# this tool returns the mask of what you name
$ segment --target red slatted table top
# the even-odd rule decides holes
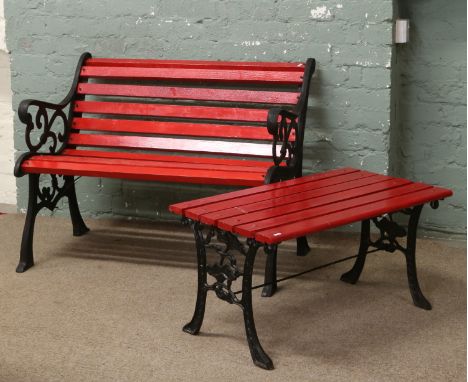
[[[327,229],[368,219],[418,205],[443,199],[453,194],[451,190],[409,180],[382,175],[352,168],[342,168],[273,184],[265,185],[171,205],[168,209],[173,213],[241,235],[268,244],[276,244],[280,242]]]

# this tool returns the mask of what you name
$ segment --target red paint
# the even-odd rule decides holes
[[[27,173],[53,174],[116,178],[123,179],[155,181],[208,184],[250,186],[255,186],[263,183],[263,175],[258,173],[246,172],[190,169],[178,169],[159,167],[146,167],[143,172],[141,166],[126,166],[107,164],[87,164],[68,162],[58,162],[50,160],[43,160],[37,161],[31,159],[24,161],[23,168]]]
[[[179,203],[169,206],[169,211],[186,216],[186,214],[193,208],[204,206],[208,206],[211,204],[223,201],[230,202],[239,198],[250,196],[255,194],[259,194],[293,186],[322,179],[323,179],[360,171],[352,168],[343,168],[329,171],[329,172],[311,175],[282,182],[265,185],[251,189],[240,190],[228,193],[221,194],[208,197]]]
[[[112,148],[129,149],[159,150],[164,151],[196,152],[216,154],[243,155],[257,157],[271,157],[272,150],[271,145],[267,144],[218,141],[205,141],[193,139],[160,138],[152,137],[130,136],[72,133],[69,139],[69,144],[73,146],[104,147]]]
[[[293,105],[297,104],[300,93],[296,92],[261,91],[249,90],[227,89],[193,88],[189,88],[169,86],[155,86],[133,85],[112,84],[80,83],[77,90],[78,94],[118,96],[131,97],[139,97],[169,99],[183,99],[213,101],[269,104],[289,104]]]
[[[453,191],[429,185],[353,169],[342,169],[304,177],[290,181],[257,187],[249,189],[172,205],[170,211],[249,237],[264,243],[273,244],[323,230],[375,217],[392,212],[452,196]]]
[[[198,123],[178,122],[152,121],[108,119],[84,118],[75,118],[72,123],[73,129],[92,131],[107,131],[123,133],[157,134],[166,135],[172,135],[192,137],[207,137],[236,139],[257,140],[266,140],[271,141],[272,137],[264,126],[246,126]]]
[[[121,152],[109,151],[84,150],[72,149],[65,149],[62,154],[65,155],[80,157],[110,158],[117,159],[123,159],[145,161],[174,162],[208,164],[217,164],[231,166],[256,167],[261,167],[265,171],[272,165],[270,161],[236,159],[216,158],[193,156],[160,155],[153,153],[148,154],[142,153]]]
[[[134,67],[157,68],[169,67],[170,68],[198,68],[221,69],[239,69],[241,68],[245,70],[251,69],[258,70],[267,70],[294,71],[303,72],[305,67],[304,63],[296,62],[289,63],[287,62],[262,62],[218,61],[184,60],[166,60],[144,59],[131,59],[97,58],[91,58],[86,61],[86,66],[101,66],[110,67],[114,66],[121,67]]]
[[[268,110],[262,109],[233,108],[223,107],[201,106],[176,105],[154,104],[132,103],[104,102],[90,101],[76,101],[74,111],[80,113],[119,115],[148,116],[161,117],[186,118],[199,119],[207,119],[233,121],[258,122],[266,122]]]
[[[265,175],[265,167],[243,166],[239,160],[237,165],[230,165],[215,163],[209,164],[199,163],[189,161],[190,158],[187,157],[185,162],[177,161],[170,161],[170,157],[168,156],[165,161],[128,159],[116,158],[85,157],[81,156],[60,155],[58,156],[36,156],[30,160],[30,164],[36,164],[43,161],[59,163],[79,163],[84,165],[87,164],[95,164],[123,166],[142,167],[142,172],[151,167],[158,168],[189,169],[213,170],[222,171],[247,172],[258,173],[256,174]]]
[[[230,68],[214,69],[206,68],[206,66],[199,68],[135,67],[123,67],[111,66],[107,67],[97,66],[85,66],[81,69],[80,76],[87,78],[111,78],[161,80],[203,81],[241,83],[268,84],[295,85],[300,85],[302,82],[303,71],[287,71],[246,69],[242,68],[236,69]]]
[[[286,225],[282,225],[280,230],[275,228],[259,232],[255,236],[256,239],[263,242],[274,244],[282,241],[301,236],[307,233],[315,232],[367,219],[425,203],[435,200],[439,200],[452,195],[451,191],[444,189],[428,186],[428,188],[405,195],[393,197],[371,203],[367,202],[357,207],[345,209],[316,218],[302,220],[298,222]]]
[[[288,204],[290,200],[302,196],[311,192],[320,194],[325,193],[332,187],[332,190],[337,188],[340,190],[347,187],[352,187],[357,183],[359,186],[359,181],[363,180],[371,182],[381,180],[377,175],[365,172],[355,172],[304,183],[303,183],[248,196],[242,197],[242,205],[239,205],[239,200],[235,199],[228,202],[224,202],[214,203],[196,208],[191,209],[187,212],[187,216],[196,219],[200,218],[205,222],[209,224],[213,224],[218,220],[227,218],[233,216],[251,213],[264,208],[270,208],[278,202],[281,204]],[[370,176],[373,179],[367,180]]]

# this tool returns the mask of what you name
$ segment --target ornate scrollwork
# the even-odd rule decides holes
[[[245,256],[247,251],[242,243],[232,233],[216,229],[216,237],[219,244],[208,243],[206,246],[215,250],[219,257],[219,261],[216,263],[211,265],[207,265],[207,273],[217,280],[208,287],[214,291],[218,298],[231,304],[242,305],[240,301],[232,290],[232,283],[244,274],[237,265],[237,261],[232,251],[236,251]]]
[[[215,279],[215,283],[206,283],[205,289],[214,291],[218,298],[232,304],[243,306],[241,301],[232,289],[233,282],[243,275],[243,271],[239,266],[234,253],[237,252],[243,256],[247,255],[249,248],[259,245],[251,240],[247,240],[246,244],[241,243],[237,237],[233,234],[213,227],[205,227],[201,224],[189,219],[184,219],[184,224],[190,224],[194,230],[198,241],[198,245],[202,245],[206,249],[213,249],[219,256],[218,261],[212,264],[206,266],[206,272]],[[216,241],[212,242],[214,237],[216,237]]]
[[[41,186],[38,181],[36,184],[36,193],[38,200],[36,207],[37,212],[38,211],[43,208],[46,208],[52,211],[55,209],[58,202],[61,198],[67,194],[71,185],[70,182],[73,182],[73,180],[61,175],[49,174],[51,181],[51,186]]]
[[[273,136],[273,160],[275,165],[278,166],[285,160],[288,166],[295,166],[297,153],[295,140],[291,141],[291,136],[298,137],[298,124],[297,122],[298,116],[290,111],[283,109],[278,109],[274,108],[269,111],[267,125],[268,130]],[[278,146],[280,146],[279,153],[278,152]]]
[[[68,119],[65,111],[66,105],[57,105],[40,101],[26,100],[21,103],[19,110],[19,118],[26,125],[25,140],[30,153],[35,153],[44,148],[50,153],[56,153],[61,147],[60,143],[64,143],[68,125]],[[51,129],[57,120],[62,120],[64,132],[56,132]],[[41,132],[36,145],[32,139],[34,132]],[[38,107],[34,117],[30,110],[31,106]],[[52,111],[51,115],[49,117],[49,111]],[[48,141],[50,144],[47,146]]]
[[[384,250],[388,252],[394,252],[398,249],[405,253],[405,248],[398,242],[397,238],[406,237],[407,234],[405,229],[393,220],[392,214],[388,214],[380,218],[373,218],[372,220],[377,228],[378,228],[380,233],[380,237],[375,241],[371,241],[370,245],[380,250]],[[399,211],[405,214],[411,214],[411,209]]]

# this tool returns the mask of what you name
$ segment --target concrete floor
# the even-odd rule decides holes
[[[422,290],[433,305],[433,311],[423,311],[412,305],[407,285],[403,255],[386,253],[370,255],[360,282],[354,286],[339,282],[339,275],[349,269],[353,262],[345,262],[281,283],[279,293],[272,298],[260,298],[260,290],[254,291],[254,311],[259,338],[275,364],[275,371],[263,371],[252,364],[246,342],[240,309],[209,296],[202,333],[197,337],[182,333],[181,328],[192,316],[195,298],[196,275],[193,242],[188,228],[177,225],[107,220],[87,220],[92,230],[86,237],[72,238],[68,219],[39,217],[37,226],[35,244],[36,266],[23,274],[15,273],[24,215],[0,215],[0,382],[85,381],[450,381],[466,381],[466,244],[461,242],[420,239],[418,245],[418,269]],[[309,256],[301,259],[293,255],[293,246],[287,243],[279,249],[279,276],[284,276],[352,254],[357,250],[358,236],[345,233],[325,233],[311,237],[313,250]],[[259,254],[255,282],[261,283],[264,256]]]

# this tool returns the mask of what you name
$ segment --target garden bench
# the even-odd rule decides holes
[[[18,108],[19,119],[26,125],[25,139],[29,151],[18,159],[15,168],[15,176],[29,175],[29,200],[17,272],[23,272],[33,265],[33,234],[36,214],[43,208],[54,209],[61,198],[67,197],[75,236],[84,235],[88,230],[79,212],[75,188],[75,177],[86,176],[128,179],[132,180],[238,186],[254,186],[302,176],[302,147],[310,82],[316,63],[310,58],[304,63],[239,62],[93,58],[87,52],[80,57],[70,91],[63,101],[57,104],[33,100],[24,100]],[[298,255],[308,252],[307,240],[301,237],[298,241]],[[44,186],[40,174],[50,174],[50,186]],[[271,295],[273,291],[266,289],[264,295]]]
[[[343,168],[276,183],[171,205],[169,210],[182,216],[184,221],[191,225],[195,236],[197,254],[198,288],[195,311],[191,322],[184,326],[184,332],[197,335],[203,322],[207,293],[210,289],[221,299],[242,308],[247,339],[253,361],[258,366],[265,369],[273,369],[273,363],[260,344],[255,328],[252,305],[252,272],[257,251],[261,248],[275,260],[279,242],[355,222],[361,222],[361,234],[359,251],[353,268],[341,276],[341,280],[353,284],[357,282],[363,269],[367,254],[379,250],[391,252],[400,251],[405,255],[409,287],[414,304],[423,309],[430,310],[431,306],[421,291],[417,278],[415,257],[417,225],[424,203],[430,203],[431,207],[437,208],[440,200],[453,195],[451,190],[352,168]],[[393,214],[399,212],[409,216],[407,230],[393,218]],[[219,256],[219,261],[207,265],[206,249],[214,249]],[[370,229],[371,220],[380,232],[377,239],[372,240]],[[236,293],[233,289],[233,283],[242,275],[242,289]],[[270,278],[276,287],[276,268],[272,268]],[[214,278],[210,284],[207,278],[208,274]],[[399,242],[406,236],[406,243]]]

